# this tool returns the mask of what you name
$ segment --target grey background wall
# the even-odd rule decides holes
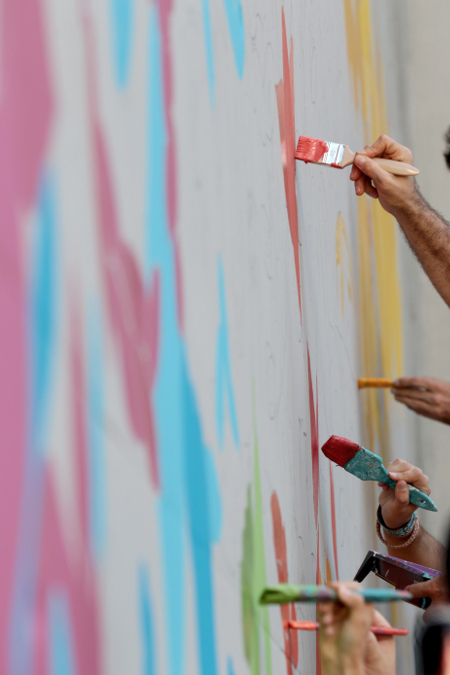
[[[445,374],[447,314],[402,243],[393,220],[368,198],[357,200],[347,172],[296,163],[292,155],[299,133],[347,143],[355,151],[385,131],[414,144],[423,192],[445,212],[445,173],[440,153],[446,106],[422,94],[433,84],[424,63],[442,40],[421,44],[424,19],[419,4],[363,0],[303,0],[295,3],[192,0],[4,0],[0,5],[0,315],[2,322],[0,365],[1,407],[0,529],[4,533],[0,574],[0,671],[13,674],[61,672],[230,675],[317,672],[316,635],[285,632],[283,622],[292,617],[314,619],[314,607],[259,608],[258,599],[264,585],[285,581],[309,583],[352,578],[369,548],[377,548],[374,525],[377,491],[330,464],[319,449],[332,433],[348,437],[391,459],[399,455],[425,464],[444,515],[448,501],[442,476],[446,430],[412,417],[384,392],[357,392],[358,376],[396,376],[406,371]],[[398,625],[411,625],[419,612],[407,607],[383,608]],[[411,672],[411,642],[399,641],[399,673]],[[435,533],[443,530],[443,514],[429,524]],[[441,118],[428,125],[426,106]],[[429,126],[435,134],[428,149]]]

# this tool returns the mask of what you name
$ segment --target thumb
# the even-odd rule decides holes
[[[407,506],[409,503],[409,491],[408,484],[405,482],[407,481],[399,480],[395,488],[395,497],[398,502],[402,505]]]
[[[374,180],[375,184],[385,182],[390,175],[375,162],[371,159],[365,156],[360,154],[356,154],[354,160],[354,164],[366,175],[373,180]]]
[[[415,583],[408,586],[404,589],[412,594],[414,598],[419,598],[430,597],[433,591],[433,579],[425,582]]]

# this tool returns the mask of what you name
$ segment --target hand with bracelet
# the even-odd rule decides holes
[[[381,538],[387,546],[389,555],[396,557],[444,572],[446,568],[446,551],[444,546],[428,533],[422,525],[418,523],[417,507],[409,502],[409,491],[408,484],[413,485],[428,495],[430,494],[429,480],[422,470],[406,461],[398,459],[386,465],[390,478],[397,482],[395,490],[383,484],[379,483],[382,490],[379,497],[379,507],[377,516]],[[431,597],[434,602],[442,602],[448,596],[446,575],[442,575],[429,582],[425,582],[408,589],[417,597]]]

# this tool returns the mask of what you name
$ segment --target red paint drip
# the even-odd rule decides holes
[[[283,524],[279,502],[277,495],[274,491],[271,498],[271,507],[274,535],[274,544],[278,577],[279,583],[288,583],[287,551],[285,531]],[[291,630],[287,627],[288,621],[296,621],[296,613],[294,604],[289,605],[281,605],[280,607],[283,630],[287,675],[293,675],[293,666],[296,668],[298,664],[298,636],[295,630]]]
[[[330,480],[330,490],[331,512],[332,531],[333,543],[334,558],[335,562],[336,580],[340,579],[339,578],[338,561],[337,544],[336,523],[335,500],[334,484],[332,466],[331,462],[329,462]]]
[[[155,270],[149,284],[145,287],[140,268],[132,251],[121,236],[114,187],[108,160],[105,140],[97,106],[95,72],[93,33],[88,14],[84,18],[84,24],[87,52],[89,91],[89,109],[94,151],[94,165],[98,213],[101,265],[111,325],[121,359],[128,413],[134,434],[144,443],[147,451],[151,479],[154,487],[159,489],[159,473],[154,416],[152,406],[152,392],[155,385],[158,354],[159,328],[159,273]],[[174,216],[174,205],[169,212]]]
[[[309,347],[307,346],[308,375],[309,395],[310,422],[311,444],[312,471],[313,483],[313,495],[315,522],[317,529],[318,519],[318,508],[319,486],[319,443],[318,420],[318,412],[316,413],[314,398],[314,392],[311,371]],[[316,400],[318,400],[317,377],[316,373]]]
[[[295,158],[307,162],[311,162],[318,163],[326,152],[328,152],[328,147],[327,143],[319,139],[304,136],[300,136],[298,142]]]
[[[282,42],[283,64],[283,78],[276,87],[276,93],[279,123],[286,202],[291,238],[293,246],[300,315],[300,320],[302,320],[298,232],[298,216],[295,177],[295,122],[293,52],[293,41],[291,36],[290,62],[289,60],[284,12],[282,7]]]

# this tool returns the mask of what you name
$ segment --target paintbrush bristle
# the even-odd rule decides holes
[[[342,168],[341,163],[343,159],[345,149],[344,145],[332,142],[328,142],[318,139],[304,136],[300,136],[298,142],[295,158],[303,161],[307,163],[309,162],[331,166],[338,168]]]
[[[355,456],[356,452],[360,449],[359,445],[345,438],[334,435],[333,434],[322,447],[322,451],[326,457],[333,461],[338,465],[342,467]]]
[[[328,151],[328,144],[322,140],[304,136],[300,136],[298,142],[297,149],[295,155],[296,158],[306,162],[312,162],[317,163],[321,161],[323,157]]]

